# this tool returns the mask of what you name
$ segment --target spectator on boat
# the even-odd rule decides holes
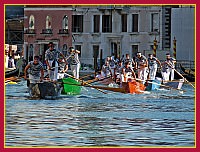
[[[104,78],[108,77],[112,77],[111,67],[110,66],[109,61],[106,61],[104,65],[102,67],[101,72],[101,76]]]
[[[124,77],[123,81],[126,82],[130,82],[134,79],[136,79],[136,76],[134,71],[132,67],[131,66],[131,62],[127,61],[126,63],[125,61],[125,65],[124,68],[122,70],[123,77]]]
[[[153,54],[149,54],[148,57],[149,55],[148,59],[148,63],[149,73],[149,79],[151,80],[155,80],[155,78],[158,66],[157,63],[161,66],[159,67],[162,67],[161,62],[155,57],[153,57]]]
[[[29,62],[27,66],[25,67],[24,72],[24,79],[27,79],[27,72],[29,69],[29,78],[30,84],[36,84],[38,82],[43,80],[44,78],[44,74],[43,65],[39,60],[39,56],[34,56],[34,60]]]
[[[69,56],[67,58],[69,65],[70,63],[71,70],[73,74],[73,76],[77,79],[79,79],[80,63],[78,54],[81,52],[78,50],[76,50],[72,47],[70,47],[69,50]]]
[[[124,81],[123,73],[122,72],[124,67],[122,61],[119,61],[116,67],[115,66],[114,75],[115,81],[118,85],[119,84]]]
[[[15,65],[14,60],[11,55],[10,57],[9,55],[8,64],[8,68],[15,68]]]
[[[171,78],[171,81],[174,80],[174,71],[175,67],[176,59],[172,58],[168,52],[166,55],[166,59],[164,63],[162,64],[164,65],[163,68],[163,75],[162,73],[163,77],[163,80],[168,81],[169,81],[169,78]]]
[[[57,81],[58,69],[58,61],[57,61],[60,54],[62,56],[65,61],[66,65],[67,63],[67,62],[63,54],[59,51],[54,48],[54,46],[53,42],[50,42],[49,44],[49,48],[50,49],[46,50],[45,55],[45,60],[47,65],[48,71],[49,76],[50,80],[55,81]]]
[[[148,64],[147,58],[143,55],[142,56],[141,52],[137,52],[137,57],[135,59],[135,69],[138,70],[138,78],[144,81],[143,82],[144,84],[147,78],[148,72],[147,74]]]

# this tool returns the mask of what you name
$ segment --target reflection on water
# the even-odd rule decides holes
[[[5,142],[6,146],[26,146],[30,147],[39,146],[166,146],[187,146],[192,147],[195,143],[194,138],[195,134],[194,127],[195,120],[194,119],[194,91],[189,85],[184,85],[183,88],[186,92],[164,90],[160,90],[139,95],[115,93],[103,94],[94,89],[87,88],[83,88],[80,96],[62,96],[57,100],[33,100],[28,97],[25,82],[20,82],[18,85],[6,85],[6,127]]]

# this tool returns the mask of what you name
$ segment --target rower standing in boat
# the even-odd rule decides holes
[[[162,72],[163,80],[165,81],[169,81],[169,78],[171,78],[171,81],[174,80],[174,71],[176,60],[177,59],[172,58],[169,53],[166,54],[166,58],[165,62],[161,63],[163,64]]]
[[[111,67],[110,66],[109,61],[106,61],[104,65],[102,66],[101,75],[103,78],[110,77],[112,77]]]
[[[143,54],[142,56],[141,52],[137,52],[137,57],[135,59],[135,69],[138,70],[138,78],[144,81],[141,82],[144,83],[145,83],[145,82],[147,78],[148,73],[147,72],[148,63],[147,59]]]
[[[123,60],[124,66],[126,62],[130,62],[130,65],[133,69],[135,67],[135,63],[133,59],[131,59],[129,54],[126,54],[126,58]]]
[[[68,64],[65,63],[65,61],[61,55],[60,58],[58,60],[58,64],[59,66],[58,71],[58,75],[57,79],[61,79],[65,77],[65,72],[69,71],[68,70]]]
[[[66,65],[67,63],[67,62],[63,54],[54,48],[54,46],[53,42],[50,42],[49,44],[49,48],[50,49],[46,50],[45,55],[45,60],[48,68],[48,72],[50,80],[55,81],[57,81],[58,69],[58,63],[57,58],[58,60],[59,55],[61,55],[65,61]]]
[[[110,57],[110,61],[109,62],[112,74],[114,77],[114,70],[116,66],[116,62],[115,59],[114,54]]]
[[[155,80],[155,78],[157,70],[158,65],[156,64],[158,63],[162,69],[161,63],[155,56],[154,58],[152,54],[149,54],[148,62],[149,74],[149,79],[151,80]]]
[[[124,78],[124,82],[130,82],[134,79],[136,79],[136,76],[134,71],[132,67],[131,66],[131,62],[125,62],[125,65],[123,69],[122,68],[122,73]]]
[[[79,50],[76,50],[72,47],[70,47],[69,50],[69,56],[67,58],[68,61],[69,59],[68,63],[70,63],[71,70],[73,74],[73,76],[77,79],[79,79],[80,63],[78,55],[80,52]]]
[[[30,61],[26,67],[25,66],[24,75],[24,79],[27,80],[27,72],[29,68],[29,79],[28,79],[30,82],[29,87],[29,91],[31,91],[30,93],[32,96],[32,87],[36,84],[44,79],[44,74],[43,65],[39,60],[39,56],[34,56],[34,61]]]
[[[122,84],[120,83],[124,81],[124,77],[122,72],[124,67],[122,61],[119,61],[116,67],[115,66],[114,74],[115,82],[118,84]]]

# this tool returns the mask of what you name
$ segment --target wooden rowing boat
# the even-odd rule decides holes
[[[19,73],[19,69],[17,68],[7,68],[5,72],[5,78],[13,77],[18,75]]]
[[[146,85],[145,83],[146,87],[145,91],[146,90],[147,91],[151,91],[159,89],[161,85],[162,79],[161,78],[157,78],[154,80],[150,80],[146,81]]]
[[[144,93],[145,88],[146,88],[144,84],[141,83],[134,80],[131,81],[133,82],[122,82],[122,87],[125,91],[125,93],[138,94]]]
[[[29,91],[30,97],[44,99],[57,99],[60,95],[61,88],[59,84],[56,84],[52,82],[40,82],[42,83],[30,84],[29,87]]]
[[[162,85],[165,89],[167,87],[168,88],[172,88],[180,90],[181,89],[184,82],[184,79],[178,79],[180,80],[176,80],[165,82],[164,81],[164,85]],[[166,86],[166,87],[165,88],[165,86]]]
[[[67,77],[69,78],[64,78],[58,81],[62,83],[63,88],[61,92],[61,94],[73,95],[77,95],[80,94],[81,90],[81,86],[78,85],[82,84],[80,82],[73,79],[73,78]]]
[[[191,82],[195,82],[195,71],[191,69],[192,70],[188,69],[185,69],[180,63],[180,67],[182,71],[184,74],[183,75],[187,80]]]

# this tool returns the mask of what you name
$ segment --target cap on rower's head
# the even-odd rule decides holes
[[[141,52],[137,52],[137,55],[141,55]]]

